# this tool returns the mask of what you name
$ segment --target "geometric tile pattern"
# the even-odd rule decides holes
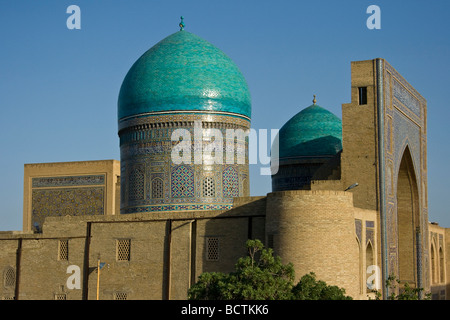
[[[227,198],[238,197],[239,195],[239,183],[238,174],[234,168],[230,166],[228,166],[223,172],[222,176],[223,190],[223,197]]]
[[[104,187],[82,187],[78,188],[68,188],[46,189],[36,189],[32,190],[32,226],[36,223],[41,227],[46,216],[57,216],[72,215],[76,216],[83,215],[98,215],[104,214]]]
[[[181,165],[176,167],[172,170],[171,177],[171,192],[172,198],[185,198],[194,197],[194,176],[193,169],[190,167],[185,165]]]
[[[129,178],[129,199],[132,200],[142,200],[144,197],[144,191],[145,181],[144,168],[141,166],[137,167],[135,167],[131,172]]]
[[[126,125],[119,130],[121,155],[121,213],[126,214],[130,213],[164,211],[223,210],[231,208],[233,202],[232,198],[241,195],[248,195],[248,162],[247,158],[248,146],[248,140],[242,141],[245,160],[243,164],[239,162],[232,164],[196,164],[194,157],[197,149],[194,140],[194,125],[197,120],[203,124],[200,130],[203,137],[207,136],[209,128],[214,128],[220,130],[225,138],[228,128],[236,130],[248,130],[250,123],[246,120],[222,114],[185,114],[174,114],[156,115],[126,120]],[[175,163],[172,159],[173,146],[179,143],[172,140],[172,133],[178,129],[185,129],[191,134],[191,163]],[[226,150],[227,139],[223,139],[223,150]],[[241,187],[247,192],[240,192]]]
[[[54,177],[42,177],[32,178],[32,188],[49,187],[75,186],[79,186],[81,185],[85,186],[90,185],[100,185],[105,183],[105,175],[87,175],[83,176],[76,176]]]

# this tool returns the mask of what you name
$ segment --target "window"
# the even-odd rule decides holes
[[[215,237],[210,237],[206,239],[207,241],[206,246],[207,244],[207,261],[218,261],[219,259],[219,238]]]
[[[58,260],[61,261],[68,261],[68,240],[59,240],[58,247]]]
[[[215,195],[215,184],[213,178],[209,177],[205,177],[203,181],[203,197],[214,197]]]
[[[67,300],[67,298],[66,294],[55,294],[55,300]]]
[[[359,105],[366,105],[367,103],[367,87],[360,87],[358,88],[359,100]]]
[[[130,261],[130,253],[131,239],[117,239],[116,242],[116,257],[117,261]]]
[[[129,196],[130,200],[140,200],[144,199],[144,198],[145,175],[143,166],[136,166],[131,172],[129,178]]]
[[[127,300],[127,293],[125,292],[115,292],[114,295],[114,300]]]
[[[15,271],[12,267],[8,267],[4,272],[4,286],[7,287],[14,287],[15,285],[16,278],[15,277]]]
[[[152,193],[152,198],[155,199],[159,199],[163,198],[164,193],[163,190],[163,180],[159,178],[154,178],[152,181],[152,187],[151,185]]]
[[[372,265],[374,265],[373,249],[372,244],[370,241],[367,243],[366,250],[366,268]]]

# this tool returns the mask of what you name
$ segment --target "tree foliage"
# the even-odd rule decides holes
[[[387,296],[387,300],[422,300],[420,299],[428,300],[432,299],[430,293],[425,293],[423,299],[422,297],[424,289],[422,288],[416,288],[412,287],[407,283],[404,284],[402,288],[397,289],[397,285],[400,284],[400,280],[394,275],[390,275],[386,280],[386,285],[391,293]],[[375,291],[377,300],[381,300],[381,292]],[[400,292],[397,294],[396,292]]]
[[[218,272],[202,273],[197,282],[188,290],[188,298],[192,300],[290,300],[294,299],[305,300],[319,300],[324,299],[328,300],[351,299],[350,297],[345,296],[345,290],[334,286],[328,286],[325,282],[316,280],[314,272],[302,277],[298,283],[294,285],[295,274],[292,263],[282,264],[280,256],[273,257],[273,249],[265,249],[260,240],[248,240],[246,244],[248,252],[248,256],[239,258],[235,266],[235,271],[227,274]]]

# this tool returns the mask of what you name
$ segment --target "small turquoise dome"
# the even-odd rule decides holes
[[[162,40],[142,55],[133,65],[125,77],[120,90],[118,101],[118,119],[142,115],[154,112],[181,111],[213,111],[231,113],[251,118],[251,100],[247,84],[241,72],[234,62],[219,49],[205,40],[189,32],[182,30],[171,35]]]
[[[316,104],[314,104],[301,111],[289,120],[279,131],[279,158],[302,157],[333,156],[342,150],[342,123],[340,119],[332,113]]]

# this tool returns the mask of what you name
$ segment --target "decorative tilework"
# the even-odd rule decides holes
[[[228,204],[192,204],[156,205],[142,206],[126,208],[123,211],[124,214],[138,213],[155,212],[164,211],[162,212],[177,211],[188,211],[211,210],[228,210],[233,207],[232,202]]]
[[[182,114],[180,115],[168,115],[148,116],[123,122],[134,125],[130,127],[125,127],[119,131],[120,140],[121,164],[123,179],[121,179],[121,213],[135,212],[134,207],[152,206],[152,210],[161,211],[190,210],[191,206],[199,205],[198,210],[221,210],[222,203],[232,203],[232,197],[224,197],[223,188],[223,170],[227,169],[221,164],[194,164],[195,145],[192,140],[192,164],[182,164],[190,171],[188,179],[181,172],[177,171],[178,165],[174,165],[171,158],[171,152],[174,144],[171,140],[172,131],[180,128],[188,130],[194,138],[194,120],[202,120],[202,138],[208,137],[208,131],[212,128],[220,130],[225,138],[227,129],[236,129],[247,130],[248,122],[241,119],[222,115],[212,115],[205,119],[205,114],[190,115]],[[235,172],[233,185],[224,189],[227,195],[241,196],[241,190],[248,190],[248,139],[242,140],[237,140],[243,147],[241,151],[245,160],[243,164],[238,163],[233,166]],[[132,200],[136,191],[130,182],[132,169],[141,164],[145,173],[144,186],[144,198],[137,200]],[[153,193],[156,188],[152,184],[155,178],[160,178],[162,182],[162,197],[155,198]],[[210,177],[209,188],[204,195],[203,190],[204,177]],[[170,119],[178,121],[170,122],[156,122],[157,119],[164,121]],[[183,179],[189,180],[187,187],[182,185]],[[204,139],[203,148],[210,140]],[[227,141],[226,137],[223,141],[225,149]],[[210,122],[215,119],[221,122]]]
[[[41,227],[46,216],[55,216],[72,215],[76,216],[81,215],[95,215],[104,214],[104,187],[82,187],[78,188],[39,189],[32,190],[32,224],[36,223]]]
[[[239,182],[238,175],[236,171],[233,167],[229,166],[223,171],[222,177],[223,189],[223,195],[225,198],[238,197],[239,195]]]
[[[421,230],[426,230],[428,218],[426,202],[427,193],[426,182],[426,101],[394,68],[384,61],[384,82],[381,91],[384,96],[384,106],[380,106],[384,116],[384,134],[378,138],[384,143],[384,159],[379,160],[382,166],[385,202],[383,210],[386,217],[385,229],[386,233],[386,247],[389,251],[385,253],[389,260],[387,267],[386,274],[397,274],[399,270],[399,254],[397,246],[398,238],[397,200],[397,182],[399,169],[405,150],[408,149],[411,155],[419,193],[419,209],[420,218],[415,227],[419,226]],[[417,280],[425,279],[425,283],[419,283],[421,287],[426,287],[428,282],[427,272],[422,272],[420,266],[427,265],[428,245],[428,240],[423,231],[417,235]]]
[[[326,109],[314,104],[299,112],[283,125],[279,132],[279,158],[322,156],[335,156],[342,148],[342,123],[340,119]]]
[[[405,106],[408,108],[415,114],[419,117],[421,116],[420,104],[416,97],[415,97],[398,81],[394,81],[393,84],[393,96],[397,99]]]
[[[152,181],[151,190],[153,199],[158,199],[163,198],[164,194],[164,184],[162,179],[158,178],[154,178]]]
[[[366,221],[366,228],[374,228],[374,221]]]
[[[32,188],[49,187],[64,187],[69,186],[102,185],[105,183],[105,175],[88,175],[84,176],[75,176],[53,177],[42,177],[32,178]]]
[[[169,113],[171,114],[163,113],[150,113],[146,115],[119,121],[118,129],[120,133],[123,129],[135,127],[149,129],[188,126],[192,127],[194,121],[200,121],[205,124],[207,123],[214,124],[214,126],[221,124],[230,128],[237,128],[250,129],[250,120],[231,116],[224,113],[210,112],[205,111],[201,113]],[[154,131],[147,134],[148,139],[152,139],[157,138],[157,134]]]
[[[142,164],[133,168],[130,173],[129,180],[129,199],[132,200],[141,200],[144,198],[145,190],[144,192],[145,180],[145,170]]]
[[[172,198],[187,198],[194,197],[194,174],[192,168],[188,166],[183,165],[175,167],[172,171],[171,178],[171,194]]]
[[[366,246],[369,242],[370,241],[373,246],[375,242],[374,235],[374,229],[372,228],[367,228],[366,231]]]

